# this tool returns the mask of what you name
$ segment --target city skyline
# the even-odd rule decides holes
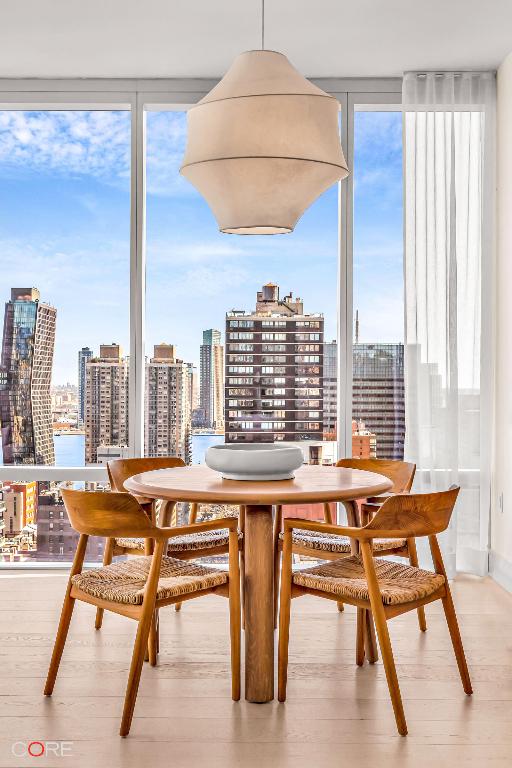
[[[225,399],[226,440],[285,439],[315,439],[334,440],[336,435],[336,341],[324,341],[322,312],[304,313],[304,301],[290,293],[281,298],[279,285],[267,282],[257,293],[255,309],[226,312],[225,392],[223,378],[224,358],[221,331],[209,328],[203,331],[201,350],[201,369],[202,411],[208,396],[215,390],[215,410],[221,414],[218,421],[192,422],[194,379],[194,365],[177,357],[175,345],[167,343],[155,345],[152,358],[146,359],[146,455],[178,454],[188,461],[191,456],[192,426],[213,429],[221,435],[224,426],[222,412]],[[82,383],[76,388],[76,422],[66,426],[76,431],[85,426],[85,463],[96,463],[98,446],[103,456],[107,447],[128,447],[129,381],[129,356],[124,355],[119,344],[101,344],[98,356],[89,346],[78,350],[78,368]],[[368,344],[359,342],[359,319],[356,311],[354,354],[353,418],[377,436],[381,457],[402,458],[405,430],[403,344]],[[59,386],[50,388],[51,363],[53,340],[39,333],[39,347],[35,344],[37,317],[48,312],[54,328],[57,309],[44,304],[37,289],[11,289],[11,301],[6,304],[6,318],[11,317],[19,304],[22,321],[30,307],[35,307],[31,324],[35,352],[47,362],[43,389],[48,396],[46,427],[51,441],[50,389],[53,397]],[[13,385],[14,378],[2,397],[18,401],[22,388]],[[305,373],[307,386],[316,386],[318,391],[297,389]],[[62,418],[55,412],[53,429],[58,430]],[[255,420],[263,426],[244,435],[243,429],[256,428]],[[51,459],[39,460],[34,456],[33,463],[55,463]],[[251,387],[251,392],[235,388],[243,384]],[[379,418],[373,413],[378,403],[382,414]],[[65,401],[61,392],[58,405],[62,408]],[[390,361],[376,367],[376,359]],[[40,432],[43,425],[38,422],[33,429]],[[300,427],[305,434],[301,437],[294,431]],[[315,397],[315,401],[303,400],[305,395]],[[86,411],[83,421],[81,415],[82,403]],[[299,415],[304,422],[294,424]],[[120,411],[112,412],[113,402]],[[19,347],[13,336],[13,349]],[[7,423],[4,415],[3,434]],[[387,425],[383,432],[380,422]]]
[[[126,112],[0,112],[0,227],[4,285],[37,284],[48,303],[59,306],[53,384],[77,383],[76,351],[84,344],[97,349],[105,341],[103,328],[128,351],[129,345],[129,117]],[[293,275],[294,287],[312,306],[324,309],[327,338],[336,338],[336,285],[338,238],[338,188],[332,187],[306,212],[293,234],[287,236],[240,238],[219,234],[209,209],[192,187],[179,176],[178,169],[185,138],[185,112],[152,112],[148,114],[147,223],[147,357],[153,346],[166,338],[179,346],[182,358],[199,366],[198,350],[203,328],[223,328],[225,310],[251,306],[254,287],[271,280],[286,286]],[[401,115],[397,113],[367,113],[356,113],[354,240],[354,306],[358,306],[364,319],[362,341],[402,341]],[[232,295],[238,296],[241,306],[231,307]]]

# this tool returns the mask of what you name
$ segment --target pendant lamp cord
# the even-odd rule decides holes
[[[262,0],[262,4],[261,25],[261,46],[262,50],[265,50],[264,28],[265,14],[265,0]]]

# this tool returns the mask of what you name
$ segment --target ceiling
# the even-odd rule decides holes
[[[222,75],[237,52],[261,46],[261,0],[16,0],[0,4],[0,77],[216,77]],[[397,76],[407,69],[494,69],[512,49],[512,0],[316,0],[266,0],[265,21],[265,46],[284,52],[304,74],[311,77],[348,76]]]

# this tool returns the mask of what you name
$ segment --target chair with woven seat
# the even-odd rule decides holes
[[[366,500],[359,507],[360,524],[365,524],[373,517],[383,502],[391,495],[410,492],[413,482],[416,468],[415,464],[398,460],[379,459],[375,458],[367,459],[348,458],[337,461],[336,467],[374,472],[383,475],[392,481],[394,487],[386,494]],[[348,538],[315,531],[298,530],[293,533],[292,541],[294,554],[329,560],[353,554],[354,544]],[[373,541],[373,550],[381,556],[392,555],[407,558],[412,566],[418,566],[418,559],[414,539],[397,538],[399,539],[377,539]],[[275,617],[277,621],[277,597],[279,590],[279,560],[282,547],[282,522],[283,518],[282,507],[277,507],[274,532],[275,540]],[[419,608],[418,619],[421,631],[426,631],[426,622],[424,608]],[[324,503],[324,519],[327,524],[333,523],[330,505]],[[343,603],[340,599],[338,609],[343,611]]]
[[[408,733],[387,624],[390,619],[437,600],[442,602],[464,690],[468,695],[473,692],[447,577],[437,537],[448,526],[459,490],[455,487],[445,492],[418,495],[414,494],[391,496],[382,504],[374,517],[363,527],[340,526],[302,520],[289,519],[284,521],[284,541],[279,623],[278,698],[283,702],[286,697],[289,632],[291,599],[305,595],[311,595],[351,604],[357,607],[357,659],[364,658],[363,624],[365,615],[372,611],[398,730],[401,735]],[[360,553],[342,558],[294,573],[292,569],[293,536],[294,530],[334,534],[359,541]],[[372,544],[375,539],[400,538],[407,539],[428,535],[434,568],[432,572],[375,557]]]
[[[220,530],[208,530],[201,533],[196,533],[175,537],[169,542],[168,553],[178,559],[196,559],[229,553],[229,538],[227,532]],[[143,458],[117,459],[108,462],[107,468],[111,489],[116,492],[125,492],[124,481],[137,474],[154,470],[184,467],[186,463],[179,457],[145,457]],[[103,561],[104,566],[110,564],[114,556],[125,555],[149,555],[150,551],[142,538],[119,537],[115,539],[110,539],[106,542]],[[158,512],[158,504],[154,500],[143,497],[135,497],[153,522],[157,522]],[[198,504],[191,503],[189,515],[189,524],[196,523],[198,514]],[[103,611],[98,607],[95,624],[97,629],[102,627]],[[240,527],[239,539],[243,538],[242,530],[244,521],[243,510],[239,513]],[[180,611],[181,603],[176,602],[175,609]],[[173,524],[177,521],[175,519],[164,521]]]
[[[137,620],[138,625],[125,698],[120,734],[125,737],[130,729],[145,652],[148,647],[155,649],[156,643],[147,642],[156,631],[155,613],[168,605],[214,593],[229,598],[230,614],[232,696],[235,701],[240,699],[240,581],[237,522],[235,518],[220,519],[179,527],[158,527],[153,523],[133,496],[127,493],[108,493],[61,489],[62,497],[72,526],[80,535],[63,604],[60,621],[44,692],[48,696],[52,694],[76,600]],[[221,571],[169,557],[164,555],[169,540],[186,535],[214,532],[227,529],[229,541],[229,572]],[[152,554],[82,572],[88,536],[140,538],[154,542]],[[156,665],[156,656],[149,661]]]

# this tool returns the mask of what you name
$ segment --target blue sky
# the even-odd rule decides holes
[[[127,351],[129,335],[129,115],[121,112],[0,112],[0,254],[2,273],[0,304],[8,299],[11,286],[37,286],[43,299],[57,307],[57,331],[53,383],[75,381],[77,351],[82,345],[98,349],[100,343],[118,341]],[[239,237],[219,234],[214,219],[203,199],[178,173],[186,136],[185,114],[180,112],[149,113],[147,121],[147,352],[151,355],[152,345],[163,341],[176,344],[180,358],[197,363],[202,330],[211,326],[223,329],[226,310],[253,308],[257,288],[269,280],[279,283],[283,293],[290,291],[304,299],[306,311],[325,312],[327,339],[336,337],[337,187],[331,188],[305,213],[293,234],[270,237]],[[395,341],[403,339],[401,114],[397,113],[355,113],[354,304],[360,311],[362,341]]]

